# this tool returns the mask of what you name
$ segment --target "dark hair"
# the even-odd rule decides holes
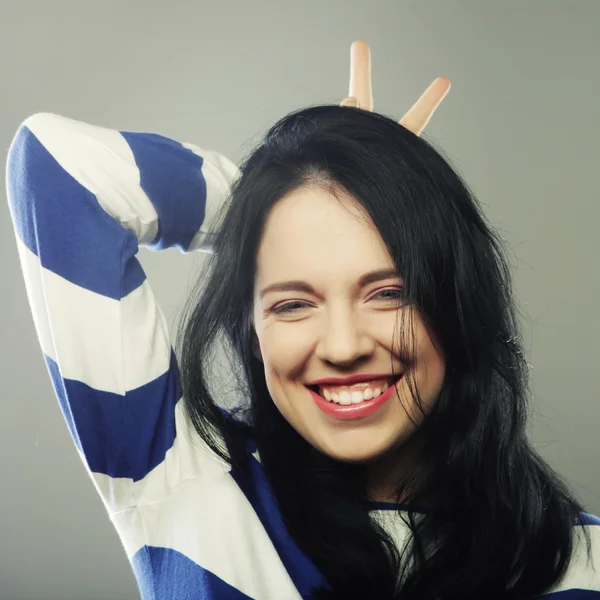
[[[529,407],[528,366],[521,342],[506,251],[463,181],[431,145],[386,116],[352,108],[317,106],[292,113],[275,124],[241,167],[241,174],[214,224],[214,248],[176,335],[183,394],[195,429],[218,456],[242,469],[247,464],[242,439],[251,434],[289,532],[324,575],[330,587],[315,591],[314,598],[440,599],[529,598],[544,593],[565,574],[574,546],[574,527],[583,509],[562,480],[531,446],[525,433]],[[415,307],[437,336],[446,360],[446,376],[436,404],[419,428],[425,442],[410,470],[397,483],[397,501],[414,506],[427,503],[427,512],[403,512],[413,535],[400,554],[389,536],[369,515],[363,465],[338,462],[316,450],[297,433],[276,408],[267,389],[263,365],[254,354],[253,295],[257,253],[266,217],[278,200],[303,185],[325,186],[329,191],[342,190],[357,201],[373,221],[405,283],[406,302]],[[230,411],[232,419],[225,419],[209,390],[215,344],[220,334],[237,380],[237,391],[246,399]],[[223,449],[214,434],[227,445]]]

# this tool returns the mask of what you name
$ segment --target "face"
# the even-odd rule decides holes
[[[253,319],[267,384],[272,400],[284,417],[304,439],[321,452],[339,461],[370,464],[382,476],[408,452],[423,415],[416,407],[407,383],[409,370],[423,402],[425,414],[430,411],[439,394],[445,374],[445,364],[416,309],[401,304],[402,279],[394,274],[380,280],[361,285],[362,276],[373,271],[394,270],[394,264],[374,225],[352,198],[338,193],[339,200],[328,192],[316,187],[301,187],[276,203],[267,220],[257,258]],[[386,402],[371,415],[351,420],[341,420],[324,413],[305,385],[315,380],[332,377],[343,378],[365,373],[380,374],[405,373]],[[398,331],[414,336],[414,355],[399,357],[397,340],[393,349],[394,326],[399,312],[404,312],[405,319],[398,320]],[[306,289],[270,290],[261,297],[263,288],[291,280],[304,282]],[[402,323],[411,323],[410,332],[403,332]],[[412,336],[406,343],[413,349]]]

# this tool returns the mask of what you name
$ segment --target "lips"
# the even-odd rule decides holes
[[[341,391],[347,391],[351,392],[356,391],[362,392],[369,388],[373,390],[378,388],[382,389],[384,384],[388,387],[393,385],[399,381],[403,375],[402,373],[394,377],[391,377],[375,379],[358,383],[349,384],[349,383],[344,384],[322,383],[315,385],[306,385],[309,389],[322,396],[324,396],[323,389],[327,389],[331,392],[338,393]]]
[[[343,405],[328,401],[312,389],[314,386],[306,386],[317,407],[325,414],[337,420],[345,421],[361,419],[369,416],[379,411],[396,392],[397,382],[392,385],[379,396],[370,400],[365,400],[357,404]],[[401,376],[398,382],[403,378]]]

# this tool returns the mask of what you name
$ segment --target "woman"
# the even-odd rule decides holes
[[[273,127],[239,171],[221,155],[156,135],[113,131],[46,114],[30,116],[17,133],[8,155],[8,192],[27,289],[41,346],[70,431],[129,555],[143,598],[403,598],[536,598],[545,593],[571,590],[561,598],[600,597],[600,581],[595,571],[600,520],[588,514],[526,441],[527,367],[519,340],[509,274],[502,247],[464,184],[441,156],[418,135],[449,87],[438,79],[400,125],[371,111],[368,46],[354,44],[350,97],[339,107],[319,106],[288,115]],[[175,246],[185,253],[198,249],[212,252],[177,337],[178,360],[170,345],[166,323],[136,257],[140,243],[155,251]],[[229,412],[217,406],[225,390],[213,381],[214,343],[221,333],[244,399]],[[347,108],[358,96],[361,108]]]

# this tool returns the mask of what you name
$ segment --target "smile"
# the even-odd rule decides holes
[[[334,398],[328,399],[319,393],[320,386],[305,386],[308,390],[315,403],[326,415],[342,420],[358,419],[371,415],[384,405],[394,394],[397,386],[403,377],[403,374],[391,385],[386,382],[372,390],[371,386],[364,390],[353,390],[351,394],[347,391],[343,391],[339,394],[337,402]],[[371,398],[368,398],[369,392],[373,392]],[[323,390],[323,393],[328,393],[328,390]]]
[[[393,378],[386,381],[379,381],[371,383],[367,383],[351,386],[333,386],[329,385],[309,386],[314,391],[318,393],[328,401],[331,401],[341,405],[357,404],[377,397],[387,390],[394,382]]]

